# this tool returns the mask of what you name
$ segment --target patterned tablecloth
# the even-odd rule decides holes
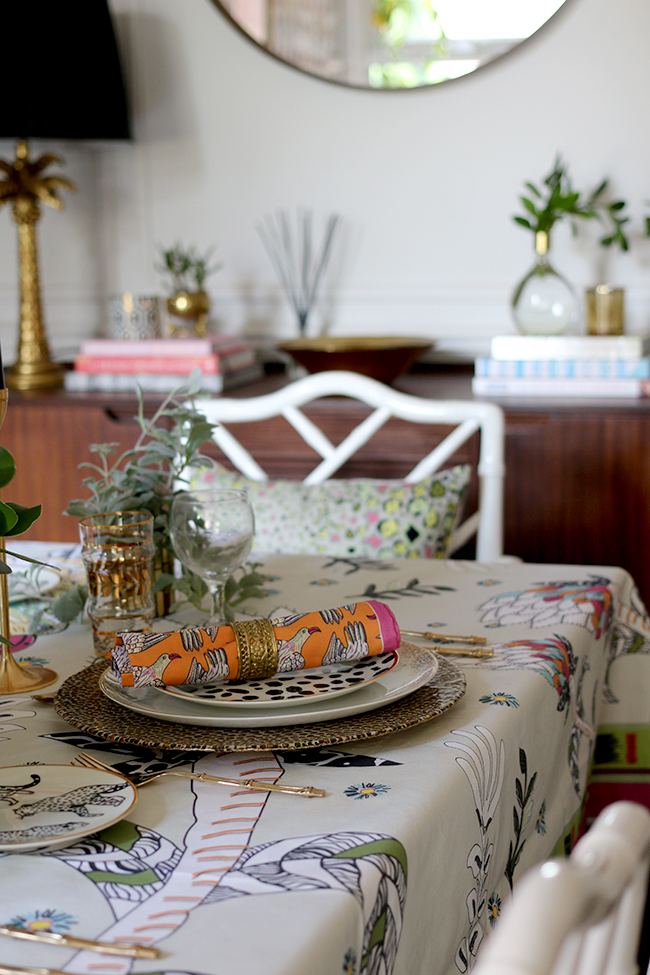
[[[535,862],[570,847],[584,811],[590,762],[597,753],[587,813],[618,797],[644,797],[649,745],[650,626],[628,573],[618,568],[417,561],[386,563],[277,555],[266,561],[266,596],[246,608],[259,616],[331,607],[366,597],[388,600],[403,628],[484,634],[499,647],[490,661],[460,660],[468,679],[466,696],[442,717],[406,732],[337,749],[215,757],[139,750],[90,738],[66,725],[49,706],[25,696],[0,698],[2,764],[67,763],[83,748],[122,771],[181,766],[232,777],[256,775],[325,788],[327,799],[310,800],[166,778],[146,788],[128,819],[64,849],[40,854],[0,855],[0,921],[105,939],[149,939],[166,952],[161,962],[137,962],[2,939],[0,957],[5,964],[56,967],[75,974],[124,975],[129,971],[226,975],[456,974],[471,967],[486,931],[494,925],[518,878]],[[77,623],[18,642],[15,656],[51,665],[64,679],[93,659],[89,625]]]

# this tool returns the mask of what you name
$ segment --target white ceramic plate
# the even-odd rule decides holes
[[[0,851],[17,853],[65,847],[77,839],[106,828],[125,817],[137,802],[137,791],[131,783],[119,774],[66,765],[24,765],[0,768]]]
[[[160,690],[167,695],[221,707],[255,709],[264,709],[297,706],[308,701],[333,699],[356,690],[387,674],[397,666],[399,658],[397,652],[390,652],[346,663],[339,663],[288,673],[277,674],[265,680],[208,682],[204,684],[170,686]]]
[[[242,708],[222,708],[193,700],[188,701],[153,688],[123,688],[108,669],[100,677],[100,688],[109,699],[137,713],[168,722],[206,727],[247,728],[307,724],[336,719],[369,711],[389,704],[413,692],[434,677],[438,667],[438,660],[426,649],[403,641],[399,650],[399,661],[391,671],[358,690],[352,692],[339,701],[312,701],[298,705],[253,711]]]

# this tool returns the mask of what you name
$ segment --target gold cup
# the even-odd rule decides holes
[[[105,658],[114,647],[117,633],[124,631],[150,631],[155,611],[152,592],[154,548],[153,537],[153,516],[145,511],[124,511],[100,514],[81,519],[80,524],[82,555],[88,578],[88,614],[92,622],[95,654]]]
[[[612,288],[608,285],[602,284],[595,288],[586,290],[586,309],[587,331],[589,335],[624,335],[624,290],[619,288]]]

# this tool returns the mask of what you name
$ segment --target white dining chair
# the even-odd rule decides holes
[[[603,810],[585,836],[578,842],[569,858],[549,861],[533,869],[515,885],[513,897],[480,949],[474,975],[638,975],[637,956],[647,892],[650,857],[650,812],[643,806],[629,802],[617,802]]]
[[[403,479],[412,484],[438,471],[467,440],[479,430],[480,441],[478,469],[479,493],[479,509],[453,531],[447,555],[451,555],[476,534],[476,558],[480,561],[494,561],[503,555],[504,418],[502,410],[496,405],[479,401],[432,400],[405,394],[360,374],[341,371],[329,371],[301,378],[275,392],[251,398],[219,398],[195,401],[196,408],[210,421],[218,424],[214,432],[214,441],[239,471],[252,480],[262,482],[268,480],[266,472],[227,428],[225,424],[258,421],[282,415],[322,459],[303,481],[307,485],[321,484],[328,479],[392,417],[416,423],[454,426],[453,431],[427,454]],[[299,407],[326,396],[346,396],[363,402],[375,409],[337,445],[333,445],[319,428]]]

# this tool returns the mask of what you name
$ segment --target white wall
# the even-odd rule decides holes
[[[571,0],[537,37],[493,67],[438,88],[396,93],[348,90],[300,74],[258,51],[227,23],[210,0],[110,0],[124,49],[133,102],[136,142],[128,146],[61,146],[67,173],[80,186],[63,213],[45,212],[39,228],[44,296],[51,344],[59,353],[102,328],[105,296],[120,291],[161,292],[161,282],[153,269],[155,246],[181,239],[202,249],[215,242],[225,267],[209,282],[219,329],[269,335],[293,334],[294,326],[254,224],[277,207],[311,206],[319,220],[336,210],[346,222],[327,279],[321,314],[313,320],[314,332],[324,323],[333,333],[404,333],[441,337],[443,348],[473,352],[485,347],[491,334],[512,330],[508,307],[509,292],[532,262],[532,236],[512,223],[522,180],[545,176],[558,149],[569,163],[577,189],[590,189],[606,174],[615,193],[629,200],[634,216],[632,253],[611,258],[606,277],[627,289],[628,331],[650,329],[650,242],[640,240],[650,189],[650,127],[646,94],[650,87],[650,4],[644,0]],[[16,232],[7,207],[0,215],[0,339],[10,362],[17,321]],[[553,233],[552,261],[580,289],[595,283],[602,253],[590,228],[575,241],[563,225]],[[13,144],[2,141],[0,155],[10,157]]]

